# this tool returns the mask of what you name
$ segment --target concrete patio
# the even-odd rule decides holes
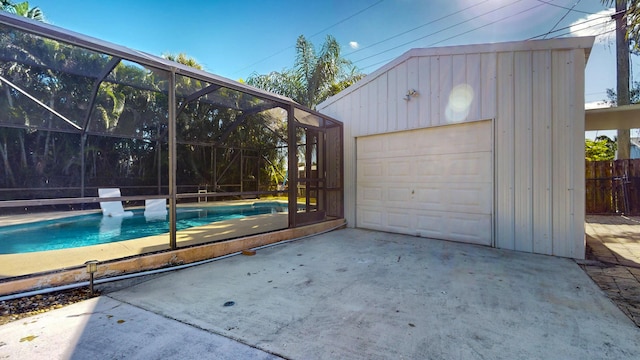
[[[103,296],[0,327],[0,358],[93,358],[180,359],[184,358],[263,359],[275,358],[306,359],[519,359],[542,358],[567,359],[635,359],[640,351],[640,331],[572,260],[372,231],[344,229],[261,250],[254,256],[237,256],[195,267],[145,279],[137,284],[105,284]]]
[[[634,217],[615,215],[602,216],[594,215],[587,215],[585,227],[587,246],[587,259],[591,260],[584,263],[583,267],[587,273],[598,285],[636,325],[640,327],[640,217]]]

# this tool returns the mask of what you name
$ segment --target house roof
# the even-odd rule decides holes
[[[354,91],[364,86],[389,70],[413,57],[442,56],[491,53],[545,50],[580,49],[584,49],[586,59],[585,64],[588,59],[595,39],[592,35],[587,37],[581,37],[563,38],[543,40],[532,40],[508,42],[464,45],[430,48],[417,48],[411,49],[367,76],[358,82],[320,104],[317,108],[323,108]]]

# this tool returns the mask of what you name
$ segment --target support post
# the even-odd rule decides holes
[[[177,187],[176,180],[177,163],[176,126],[176,98],[175,94],[176,82],[176,78],[175,69],[172,69],[169,77],[168,98],[168,150],[169,194],[169,223],[170,249],[177,249],[176,224],[176,204]]]
[[[80,183],[81,190],[80,197],[85,197],[85,179],[86,175],[85,152],[85,146],[87,137],[86,133],[83,132],[81,136],[80,152],[81,172],[81,185]],[[80,206],[84,209],[84,203]]]
[[[627,5],[627,0],[616,0],[616,13],[615,17],[616,23],[616,48],[617,70],[617,106],[629,105],[630,101],[629,86],[629,43],[627,37],[627,19],[626,15]],[[617,129],[617,159],[630,159],[630,129]]]
[[[296,128],[293,105],[288,106],[288,121],[287,119],[288,126],[288,174],[288,202],[289,228],[293,228],[296,227],[297,199],[297,147]]]

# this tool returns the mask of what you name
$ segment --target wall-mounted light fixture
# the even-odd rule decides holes
[[[409,89],[403,99],[406,101],[409,101],[412,97],[416,97],[419,96],[419,92],[418,91],[414,89]]]
[[[90,277],[90,291],[91,295],[94,295],[94,273],[97,272],[97,267],[99,262],[96,260],[90,260],[86,262],[85,263],[87,272],[89,273]]]

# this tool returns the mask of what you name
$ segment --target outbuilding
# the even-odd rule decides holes
[[[432,48],[412,49],[350,87],[319,105],[318,111],[344,122],[345,183],[345,216],[348,226],[484,245],[527,252],[583,259],[585,255],[584,133],[585,127],[584,91],[585,66],[594,41],[593,37],[545,40]]]

